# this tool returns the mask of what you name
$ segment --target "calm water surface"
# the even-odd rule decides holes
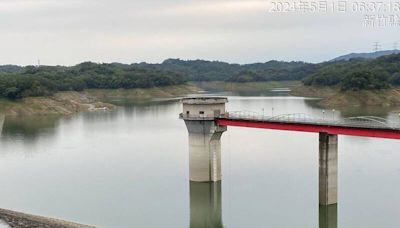
[[[211,212],[201,195],[214,187],[190,184],[188,178],[188,136],[185,124],[177,118],[182,106],[178,101],[172,100],[122,107],[116,111],[84,113],[70,117],[43,117],[15,118],[6,117],[0,141],[0,207],[105,227],[188,227],[212,214],[214,227],[320,228],[319,223],[318,192],[318,134],[313,134],[230,127],[222,138],[223,181],[214,197],[222,198]],[[337,218],[330,222],[341,228],[373,227],[400,228],[400,141],[339,136],[339,201]],[[227,109],[261,112],[270,115],[273,107],[275,115],[286,113],[306,113],[322,117],[322,110],[314,105],[315,101],[293,97],[253,97],[231,96]],[[339,118],[350,116],[371,114],[394,119],[399,117],[395,110],[375,108],[361,109],[326,111],[325,118]]]

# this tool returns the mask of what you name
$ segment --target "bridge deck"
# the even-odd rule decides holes
[[[322,132],[330,134],[367,137],[394,139],[400,139],[400,129],[398,124],[391,123],[391,124],[381,121],[373,120],[365,121],[347,120],[333,121],[293,118],[266,118],[235,115],[228,115],[228,116],[217,118],[216,122],[218,125],[256,128],[267,129],[292,131],[309,132],[318,133]]]

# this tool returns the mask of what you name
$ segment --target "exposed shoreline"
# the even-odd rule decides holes
[[[76,92],[72,91],[68,92],[60,92],[48,97],[30,97],[15,101],[0,99],[0,113],[4,113],[5,115],[18,116],[41,115],[70,115],[76,113],[87,111],[106,110],[112,110],[117,107],[111,101],[117,99],[129,99],[133,101],[147,101],[158,98],[171,98],[199,92],[199,88],[194,86],[185,84],[185,85],[161,87],[145,89],[124,89],[102,90],[87,90],[80,92]]]
[[[19,212],[12,211],[10,210],[0,209],[0,219],[6,223],[12,228],[69,228],[92,228],[95,226],[89,226],[57,219],[49,218],[41,216],[37,216]]]
[[[321,99],[315,103],[324,108],[360,107],[374,106],[379,107],[391,107],[400,106],[400,88],[395,88],[380,90],[343,91],[341,91],[339,87],[324,87],[304,86],[300,81],[272,81],[270,82],[250,82],[246,83],[224,82],[206,82],[196,83],[194,84],[206,89],[218,91],[228,91],[246,94],[247,93],[261,93],[270,92],[275,88],[287,88],[289,95],[296,96],[313,98],[317,98]]]
[[[380,90],[372,90],[350,91],[341,91],[340,88],[332,87],[323,87],[301,86],[297,86],[292,88],[290,94],[296,96],[310,97],[321,98],[321,99],[317,104],[324,108],[357,107],[367,107],[371,106],[380,107],[391,107],[400,106],[400,88],[395,88]]]
[[[396,88],[381,90],[341,91],[340,88],[332,87],[320,87],[304,86],[298,81],[283,81],[238,83],[230,82],[213,81],[209,82],[190,82],[184,85],[139,89],[97,89],[87,90],[80,92],[61,92],[49,97],[30,97],[15,101],[0,99],[0,113],[13,116],[46,115],[70,115],[76,113],[87,111],[106,110],[113,110],[119,105],[117,101],[146,102],[158,99],[174,98],[191,94],[199,94],[204,91],[215,92],[232,92],[240,94],[263,93],[270,92],[275,88],[285,88],[289,89],[289,94],[295,96],[318,98],[322,100],[315,102],[320,106],[324,108],[356,107],[367,106],[387,107],[396,106],[400,106],[400,88]]]

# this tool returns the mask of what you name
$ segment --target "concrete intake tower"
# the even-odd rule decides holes
[[[183,106],[183,113],[179,116],[185,121],[189,134],[189,157],[190,181],[199,182],[214,182],[221,181],[221,145],[220,140],[223,132],[227,130],[227,126],[220,126],[216,124],[216,118],[226,115],[225,104],[229,101],[225,98],[215,97],[203,97],[201,98],[186,98],[182,100]]]

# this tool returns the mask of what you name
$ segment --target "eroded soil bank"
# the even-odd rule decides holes
[[[139,101],[147,101],[158,98],[170,98],[199,92],[200,89],[191,85],[182,85],[178,86],[173,86],[145,89],[132,89],[126,90],[122,89],[110,90],[89,90],[81,92],[61,92],[49,97],[30,97],[15,101],[3,99],[0,100],[0,113],[7,115],[21,116],[28,115],[69,115],[84,111],[107,110],[111,110],[117,107],[108,101],[116,99],[127,99]]]
[[[61,220],[55,219],[39,216],[31,215],[23,213],[8,210],[0,209],[0,219],[6,223],[9,227],[14,228],[93,228],[93,226],[89,226],[75,223]]]
[[[61,92],[49,97],[31,97],[16,101],[12,101],[4,99],[0,99],[0,114],[17,116],[32,115],[69,115],[83,111],[114,110],[119,103],[116,101],[146,102],[156,99],[162,99],[179,97],[191,94],[199,94],[204,91],[213,92],[231,92],[235,94],[244,95],[267,94],[276,89],[290,89],[289,95],[316,98],[321,98],[317,103],[320,107],[327,108],[360,107],[377,106],[383,107],[400,106],[400,88],[395,88],[383,90],[343,91],[335,87],[321,87],[303,86],[299,81],[265,82],[237,83],[213,81],[211,82],[191,82],[184,85],[152,88],[146,89],[116,89],[88,90],[81,92]]]

